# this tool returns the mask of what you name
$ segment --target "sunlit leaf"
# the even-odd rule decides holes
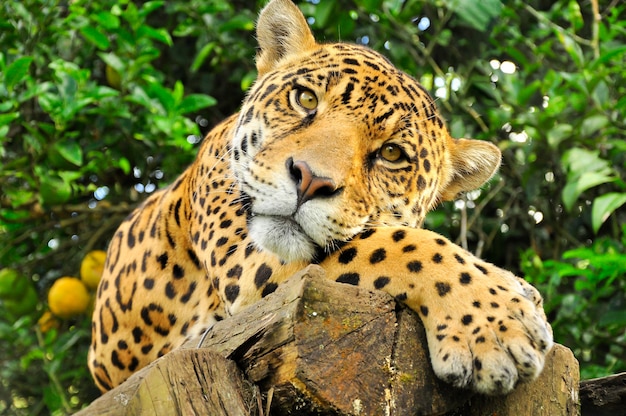
[[[585,118],[582,123],[581,128],[581,136],[591,136],[599,130],[607,126],[610,122],[607,116],[602,114],[598,114]]]
[[[219,28],[219,32],[227,32],[235,30],[241,30],[252,31],[254,28],[254,21],[248,17],[244,15],[236,15],[231,19],[222,24]]]
[[[131,167],[130,163],[128,159],[124,157],[120,157],[117,161],[117,165],[125,174],[129,174],[131,169]]]
[[[615,181],[617,179],[613,176],[611,176],[604,173],[591,171],[592,172],[585,172],[575,180],[567,183],[562,192],[562,196],[563,202],[567,210],[571,210],[581,193],[593,187],[603,184]]]
[[[62,157],[69,162],[77,166],[81,166],[83,161],[83,152],[81,147],[76,141],[67,140],[62,142],[58,142],[54,144],[55,148]]]
[[[592,209],[592,225],[595,233],[597,233],[603,223],[609,218],[612,213],[626,203],[626,193],[607,193],[609,194],[602,195],[594,199]]]
[[[609,162],[599,156],[599,151],[595,150],[589,150],[577,147],[575,147],[565,152],[561,158],[561,162],[566,170],[568,171],[568,178],[573,178],[579,176],[584,172],[595,171],[604,171],[610,168]]]
[[[137,31],[137,35],[141,37],[148,37],[152,39],[156,40],[166,45],[170,46],[174,45],[172,39],[169,33],[164,29],[155,29],[151,27],[146,25],[141,25]]]
[[[217,103],[216,99],[210,96],[202,94],[191,94],[186,96],[178,106],[178,110],[181,114],[185,114],[195,112],[201,109],[208,107],[213,106]]]
[[[580,67],[582,67],[584,62],[584,55],[582,50],[579,44],[567,33],[563,30],[557,30],[557,37],[575,63]]]
[[[110,43],[106,35],[102,33],[99,29],[93,26],[86,26],[80,29],[81,34],[90,42],[100,49],[106,49],[110,47]]]
[[[216,45],[216,42],[209,42],[198,52],[192,63],[191,68],[191,72],[197,72],[206,59],[208,55],[212,52]]]
[[[4,126],[10,124],[14,119],[15,121],[18,117],[19,119],[20,113],[18,112],[11,112],[13,113],[0,114],[0,126]]]
[[[254,82],[257,77],[257,72],[255,71],[248,71],[242,78],[240,83],[242,92],[243,91],[247,91],[251,86]]]
[[[91,16],[97,23],[106,29],[110,30],[118,28],[120,26],[120,22],[119,18],[115,15],[107,11],[103,11]]]
[[[139,15],[145,18],[148,15],[154,11],[162,7],[165,3],[165,2],[160,0],[158,1],[149,1],[144,3],[139,11]]]
[[[126,65],[124,63],[118,56],[112,53],[99,53],[100,58],[108,65],[110,66],[118,72],[120,73],[124,71]]]

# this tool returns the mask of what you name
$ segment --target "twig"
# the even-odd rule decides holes
[[[594,58],[599,58],[600,54],[599,29],[599,27],[602,17],[599,10],[598,0],[591,0],[593,18],[592,21],[592,39],[591,44],[594,54]]]

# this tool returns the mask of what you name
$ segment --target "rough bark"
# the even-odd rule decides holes
[[[612,376],[596,379],[586,380],[581,382],[580,395],[582,406],[582,411],[585,416],[614,416],[626,413],[626,373],[621,373]]]
[[[269,414],[260,407],[270,406],[269,415],[486,415],[578,415],[578,364],[568,349],[558,346],[549,355],[546,368],[537,382],[520,385],[514,393],[506,397],[486,398],[453,388],[436,378],[430,365],[423,326],[413,312],[397,305],[392,298],[381,292],[372,292],[326,280],[322,268],[311,266],[282,285],[277,291],[238,314],[216,324],[203,339],[192,339],[180,349],[168,354],[130,378],[126,383],[94,402],[83,414],[177,414],[246,415]],[[260,406],[260,391],[265,404]]]
[[[136,373],[124,383],[95,400],[89,407],[76,414],[85,416],[98,415],[122,416],[141,415],[229,415],[236,416],[257,414],[256,387],[246,380],[234,361],[226,359],[218,353],[208,350],[175,350]]]

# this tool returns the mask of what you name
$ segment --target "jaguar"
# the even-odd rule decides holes
[[[316,42],[300,9],[289,0],[271,0],[260,12],[256,30],[259,47],[256,62],[258,77],[238,111],[207,134],[193,163],[169,186],[151,195],[121,224],[111,240],[94,308],[88,365],[98,387],[104,392],[115,387],[136,371],[270,293],[293,274],[311,263],[319,264],[332,280],[373,290],[383,290],[418,314],[426,330],[431,363],[437,376],[453,385],[487,394],[506,394],[520,381],[536,379],[553,344],[551,328],[544,313],[540,293],[523,279],[476,257],[440,235],[421,228],[425,215],[442,201],[453,200],[459,193],[479,188],[497,171],[502,156],[496,145],[480,140],[451,137],[431,95],[414,79],[391,64],[384,56],[360,44]]]

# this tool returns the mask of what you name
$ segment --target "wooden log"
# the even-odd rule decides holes
[[[203,339],[191,339],[180,349],[168,354],[133,376],[125,383],[94,402],[84,414],[155,414],[268,415],[262,410],[269,405],[269,415],[482,415],[486,414],[511,415],[577,415],[577,363],[569,350],[557,346],[549,356],[546,369],[537,383],[523,384],[511,395],[498,398],[484,398],[453,388],[436,378],[431,368],[423,326],[415,313],[398,305],[386,293],[369,291],[325,279],[323,270],[317,266],[310,266],[279,287],[277,291],[240,313],[216,324]],[[262,392],[266,404],[258,405],[254,396],[258,391]],[[528,409],[551,409],[547,412],[529,413]]]
[[[103,415],[117,416],[190,415],[257,415],[256,388],[244,378],[242,373],[234,362],[213,351],[201,350],[180,349],[171,352],[131,376],[126,382],[97,399],[86,408],[75,414],[80,416]]]
[[[585,416],[614,416],[626,413],[626,373],[621,373],[612,376],[581,381],[580,394],[582,407],[582,411]]]

